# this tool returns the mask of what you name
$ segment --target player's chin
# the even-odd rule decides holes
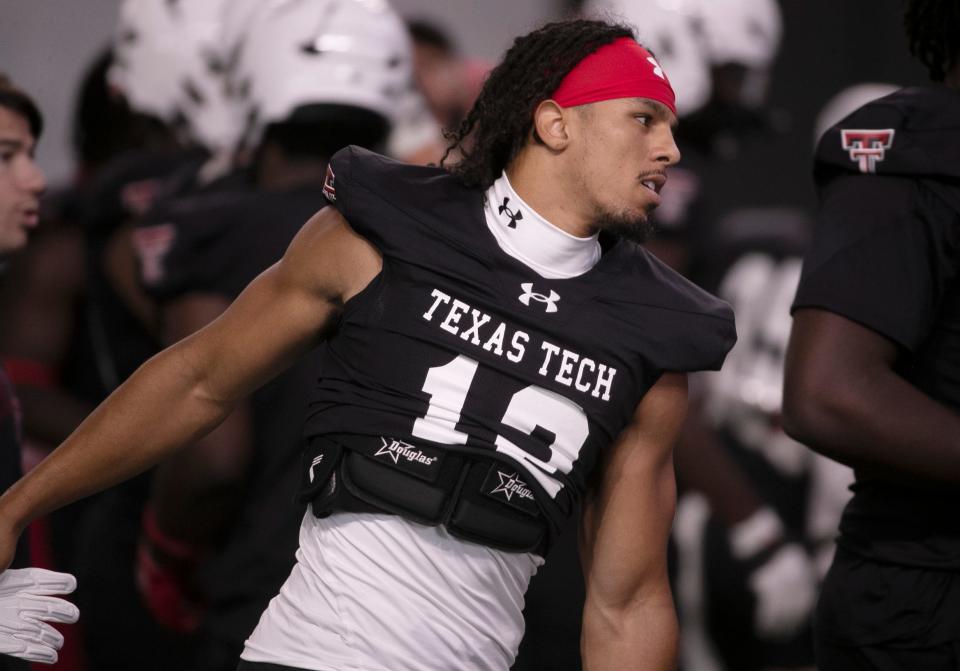
[[[658,196],[644,187],[639,197],[634,198],[629,208],[625,208],[624,215],[633,220],[646,222],[659,205],[660,201]]]
[[[645,227],[650,225],[654,211],[658,208],[658,203],[646,202],[632,211],[629,218],[634,223],[632,224]]]
[[[652,225],[647,208],[640,208],[602,216],[598,222],[598,229],[628,240],[640,243],[645,242],[652,233]]]

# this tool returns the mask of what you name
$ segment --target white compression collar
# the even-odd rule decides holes
[[[544,277],[550,279],[563,279],[579,276],[591,269],[600,260],[601,252],[597,234],[584,238],[576,237],[555,226],[529,206],[514,190],[504,172],[485,193],[485,217],[487,225],[502,250],[531,268]]]

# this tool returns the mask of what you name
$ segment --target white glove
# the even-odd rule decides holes
[[[73,575],[37,568],[9,569],[0,574],[0,653],[17,657],[33,662],[52,664],[58,660],[57,650],[62,647],[64,640],[62,635],[47,622],[71,623],[76,622],[80,612],[74,604],[51,595],[71,593],[76,587],[76,580]]]
[[[787,543],[781,547],[764,563],[750,575],[749,584],[756,597],[756,608],[754,614],[754,625],[756,633],[764,638],[784,638],[794,633],[807,622],[816,601],[816,575],[811,559],[803,548],[794,543]]]
[[[786,539],[782,523],[772,510],[763,508],[732,528],[729,538],[734,556],[751,568],[748,583],[756,599],[754,614],[754,630],[761,638],[781,639],[796,633],[807,621],[815,604],[817,579],[812,559],[802,546]]]

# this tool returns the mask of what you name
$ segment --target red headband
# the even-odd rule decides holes
[[[649,52],[629,37],[621,37],[585,57],[568,73],[550,98],[563,107],[569,107],[612,99],[638,97],[655,100],[665,105],[676,115],[675,94],[661,67]]]

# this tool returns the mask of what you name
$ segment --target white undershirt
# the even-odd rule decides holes
[[[504,172],[486,192],[485,217],[487,225],[502,250],[548,279],[564,279],[579,276],[591,269],[600,260],[601,252],[597,234],[584,238],[573,236],[548,221],[527,204],[514,190],[507,176]]]
[[[389,514],[336,513],[320,520],[308,510],[301,525],[297,563],[277,596],[273,598],[246,644],[242,659],[322,671],[448,671],[459,668],[474,671],[507,671],[512,664],[523,633],[524,593],[543,558],[530,553],[509,553],[454,538],[441,526],[423,526]],[[485,221],[502,250],[548,279],[572,278],[587,272],[601,258],[597,235],[579,239],[554,226],[526,204],[515,192],[504,173],[486,193]]]
[[[320,671],[449,671],[456,669],[507,671],[513,662],[523,631],[523,596],[531,578],[543,561],[537,554],[504,552],[454,538],[441,526],[425,526],[388,514],[337,513],[319,520],[308,509],[301,526],[297,564],[246,643],[242,659]]]

